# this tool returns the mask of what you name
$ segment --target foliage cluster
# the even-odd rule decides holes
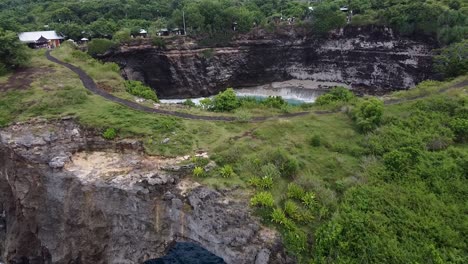
[[[26,46],[20,43],[17,36],[18,35],[11,31],[5,31],[0,26],[0,76],[4,75],[9,71],[25,65],[30,61],[30,57],[28,52]]]
[[[378,99],[374,98],[366,98],[365,100],[360,100],[352,112],[352,116],[359,130],[363,132],[367,132],[371,131],[380,125],[383,115],[384,105],[382,101]]]
[[[351,23],[358,25],[381,24],[391,26],[405,34],[419,34],[436,36],[441,43],[446,44],[457,42],[466,37],[468,28],[467,24],[468,8],[466,1],[454,0],[416,1],[396,0],[379,2],[370,0],[354,0],[346,1],[340,0],[318,1],[288,0],[245,0],[241,1],[209,0],[192,1],[188,0],[171,0],[149,1],[144,0],[126,1],[115,0],[63,1],[53,0],[39,1],[15,1],[10,0],[0,3],[0,28],[19,32],[34,30],[44,25],[48,25],[71,38],[77,40],[83,37],[92,38],[111,38],[117,34],[116,40],[128,39],[129,34],[136,36],[142,28],[147,29],[153,37],[161,28],[183,28],[183,17],[189,34],[209,35],[208,39],[215,37],[214,44],[226,36],[229,40],[236,22],[236,32],[246,32],[257,26],[273,26],[281,22],[281,17],[286,18],[295,17],[299,24],[312,24],[311,29],[320,34],[327,32],[332,29],[345,26],[347,13],[339,11],[339,7],[348,6],[353,12]],[[310,4],[314,10],[309,9]]]
[[[113,128],[108,128],[103,132],[102,136],[104,136],[102,137],[108,140],[112,140],[116,138],[117,134],[117,131]]]
[[[340,102],[349,102],[355,98],[355,95],[348,89],[347,88],[338,86],[333,88],[328,92],[318,97],[315,102],[318,105],[327,105]]]
[[[434,61],[434,67],[437,72],[441,74],[445,77],[454,77],[468,73],[468,38],[459,43],[455,43],[441,50],[439,55],[435,56]]]
[[[129,80],[125,82],[125,87],[127,92],[135,96],[137,96],[145,99],[152,100],[155,102],[159,102],[159,100],[154,90],[153,90],[149,87],[145,85],[141,82],[139,81],[135,81]]]
[[[466,243],[463,227],[466,217],[459,213],[467,208],[462,201],[468,187],[466,177],[468,154],[465,146],[456,144],[465,140],[451,123],[465,123],[468,119],[466,113],[466,97],[451,97],[438,95],[409,104],[400,108],[387,117],[385,122],[369,136],[367,145],[378,160],[371,166],[367,166],[364,172],[371,182],[362,186],[356,186],[346,191],[336,213],[330,221],[322,225],[316,232],[315,260],[319,262],[352,263],[357,259],[370,263],[393,262],[460,263],[465,262],[464,250]],[[466,126],[461,125],[461,130],[466,134]]]
[[[114,41],[106,39],[101,39],[97,38],[95,39],[94,39],[88,43],[88,53],[92,56],[103,54],[116,46],[116,44]]]

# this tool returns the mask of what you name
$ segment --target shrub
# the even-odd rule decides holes
[[[273,186],[273,178],[271,177],[266,176],[262,177],[254,177],[249,180],[249,184],[257,188],[266,189],[271,189]]]
[[[287,221],[287,219],[285,214],[282,209],[276,208],[275,208],[272,213],[271,216],[272,222],[282,225]]]
[[[152,43],[153,45],[162,49],[164,49],[166,46],[165,40],[163,38],[159,37],[153,37],[152,39]]]
[[[302,204],[308,208],[311,209],[313,209],[316,204],[315,195],[314,193],[310,192],[306,192],[301,198]]]
[[[371,131],[380,125],[382,119],[383,111],[383,103],[381,100],[374,98],[368,98],[368,99],[361,101],[353,111],[353,117],[359,130],[363,132],[367,132]]]
[[[318,105],[326,105],[338,102],[348,102],[355,98],[355,95],[348,89],[347,88],[338,86],[331,89],[329,92],[318,97],[315,102]]]
[[[196,166],[193,170],[193,176],[198,177],[203,177],[205,172],[204,173],[204,169],[202,167]]]
[[[192,100],[188,99],[184,101],[183,104],[184,105],[190,107],[195,107],[196,105]]]
[[[116,130],[113,128],[109,128],[105,130],[102,135],[103,137],[104,138],[108,140],[112,140],[116,138],[117,134]]]
[[[271,163],[275,165],[279,170],[279,173],[280,171],[282,177],[290,178],[294,176],[297,172],[299,167],[299,164],[297,160],[293,157],[292,157],[283,150],[282,149],[278,149],[272,153],[270,157]]]
[[[112,40],[118,43],[125,43],[130,42],[131,38],[131,31],[128,29],[123,29],[121,30],[116,32],[113,36]]]
[[[274,200],[272,194],[269,192],[259,192],[252,197],[250,201],[251,206],[266,207],[270,207],[271,209],[274,205]]]
[[[284,211],[279,208],[275,208],[272,212],[270,216],[271,217],[271,221],[284,227],[289,230],[295,229],[295,225],[294,224],[291,220],[287,218],[284,212]]]
[[[213,106],[213,101],[209,98],[205,98],[201,100],[200,99],[200,104],[203,109],[207,110],[211,110]]]
[[[287,200],[284,205],[284,209],[286,214],[291,218],[293,219],[297,219],[300,214],[300,209],[298,205],[292,201],[291,200]]]
[[[297,255],[299,255],[303,253],[306,249],[307,243],[307,235],[301,230],[297,228],[293,228],[295,229],[288,230],[283,233],[283,238],[286,249],[291,252]]]
[[[310,211],[305,211],[299,207],[296,203],[288,199],[285,203],[284,208],[286,215],[290,217],[292,219],[299,222],[306,224],[310,223],[314,218]]]
[[[287,197],[293,199],[295,199],[301,201],[305,193],[304,189],[300,186],[294,183],[289,183],[287,189]]]
[[[384,164],[387,169],[388,170],[395,173],[402,173],[406,171],[411,163],[411,156],[409,153],[397,150],[395,150],[388,153],[383,156]]]
[[[152,100],[155,102],[159,102],[159,100],[155,92],[150,87],[146,86],[142,83],[140,81],[136,81],[128,80],[130,81],[125,81],[124,86],[125,84],[126,91],[131,94],[145,99]]]
[[[321,146],[321,139],[319,135],[315,135],[311,138],[310,143],[311,145],[315,147],[317,147]]]
[[[200,157],[195,156],[191,158],[191,162],[195,164],[196,166],[203,167],[207,165],[208,165],[209,161],[209,159],[201,157]]]
[[[90,56],[95,56],[100,54],[104,54],[107,51],[115,47],[116,47],[116,43],[110,40],[106,39],[102,39],[96,38],[98,39],[94,39],[88,43],[88,54],[92,55]]]
[[[221,92],[213,98],[212,103],[212,110],[221,112],[226,111],[231,111],[239,107],[240,103],[233,89],[229,88],[223,92]]]
[[[454,77],[468,72],[468,39],[458,43],[455,43],[441,50],[440,54],[434,58],[434,66],[435,70],[445,77]]]
[[[264,105],[272,108],[276,108],[281,109],[283,106],[284,105],[288,103],[280,96],[270,96],[264,100],[263,103]]]
[[[468,138],[468,119],[464,118],[453,118],[449,123],[449,125],[452,130],[455,134],[457,138],[458,141],[462,142],[466,142]]]
[[[270,163],[264,165],[260,168],[262,176],[272,178],[272,179],[279,178],[281,175],[280,171],[278,169],[274,164]]]
[[[220,169],[220,173],[223,178],[229,178],[233,176],[234,175],[234,171],[231,165],[225,165]]]

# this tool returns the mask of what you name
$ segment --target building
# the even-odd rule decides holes
[[[144,29],[140,29],[138,36],[145,38],[148,36],[148,32]]]
[[[58,34],[54,31],[37,31],[35,32],[25,32],[21,33],[18,35],[21,42],[27,44],[29,47],[34,48],[54,48],[60,46],[61,42],[63,41],[64,37]]]

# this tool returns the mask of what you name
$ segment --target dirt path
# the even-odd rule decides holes
[[[48,50],[46,54],[47,59],[53,62],[63,66],[73,71],[78,75],[86,89],[109,100],[143,112],[160,114],[195,120],[216,121],[235,121],[236,117],[222,116],[208,116],[196,115],[174,111],[156,109],[138,104],[138,103],[130,101],[114,96],[99,88],[92,78],[81,69],[75,66],[65,62],[63,62],[52,56]],[[253,122],[258,122],[278,118],[289,118],[306,115],[311,113],[318,114],[327,114],[339,112],[339,111],[309,111],[305,112],[290,113],[274,116],[268,116],[254,117],[250,120]],[[383,101],[386,105],[390,105],[419,99],[425,96],[418,96],[413,98],[399,99],[391,99]],[[448,87],[438,92],[441,93],[450,89],[468,86],[468,80]]]

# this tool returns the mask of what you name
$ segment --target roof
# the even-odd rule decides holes
[[[49,40],[41,35],[41,37],[35,41],[38,43],[47,43],[48,41]]]
[[[139,33],[142,34],[147,34],[147,31],[143,29],[141,29]]]
[[[21,42],[28,43],[35,43],[39,38],[43,37],[49,40],[62,39],[63,39],[63,37],[59,35],[54,31],[37,31],[35,32],[25,32],[21,33],[18,35]]]

